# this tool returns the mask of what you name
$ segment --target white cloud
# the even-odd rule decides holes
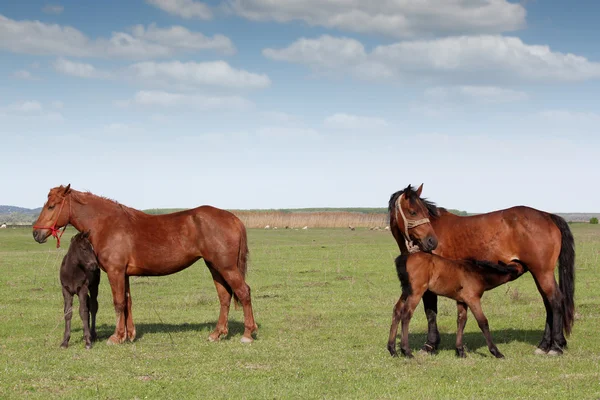
[[[8,105],[8,110],[18,112],[22,112],[26,113],[33,112],[38,112],[42,110],[42,106],[40,102],[36,101],[22,101],[24,102],[14,103],[9,106]]]
[[[91,39],[73,27],[26,20],[19,21],[10,19],[0,14],[0,48],[16,53],[40,55],[55,55],[68,57],[121,58],[138,59],[162,57],[168,57],[178,53],[212,49],[231,54],[234,50],[233,45],[229,39],[222,35],[216,35],[210,38],[182,27],[176,26],[169,28],[157,28],[154,24],[145,28],[139,25],[133,28],[131,33],[123,32],[113,32],[109,38],[103,38]]]
[[[283,139],[281,140],[298,139],[319,139],[320,137],[319,133],[316,130],[308,128],[291,127],[271,126],[266,126],[258,129],[256,133],[261,139],[270,140],[276,140]]]
[[[312,26],[319,26],[360,33],[372,33],[395,37],[409,37],[419,35],[443,35],[497,33],[517,30],[525,26],[526,10],[521,4],[512,3],[506,0],[454,0],[450,1],[428,0],[306,0],[302,1],[292,0],[229,0],[229,7],[238,15],[252,20],[286,22],[297,20],[303,21]]]
[[[64,7],[60,5],[54,5],[48,4],[41,10],[45,13],[48,14],[57,15],[61,14],[64,10]]]
[[[132,100],[119,101],[114,104],[120,107],[126,107],[134,105],[144,107],[161,107],[178,109],[215,110],[237,110],[249,108],[252,104],[245,98],[238,96],[209,96],[175,93],[163,91],[157,91],[143,90],[136,93]]]
[[[384,119],[372,117],[354,115],[343,113],[336,113],[326,118],[324,122],[326,127],[337,129],[359,129],[364,130],[382,128],[387,127],[388,123]]]
[[[155,24],[151,24],[146,28],[142,25],[136,25],[132,30],[133,34],[136,38],[153,42],[168,47],[172,47],[184,51],[215,50],[225,54],[233,54],[236,50],[231,40],[227,37],[218,33],[212,37],[208,37],[199,32],[193,32],[182,26],[174,26],[167,28],[158,28]]]
[[[516,80],[539,81],[578,81],[588,79],[600,78],[600,63],[590,61],[584,57],[568,53],[553,52],[548,46],[528,45],[515,37],[493,36],[462,36],[428,40],[404,41],[388,45],[377,46],[372,52],[367,53],[363,45],[354,39],[333,37],[325,35],[315,39],[300,39],[283,49],[266,49],[262,51],[266,57],[275,60],[306,64],[316,71],[333,72],[337,74],[343,72],[365,79],[408,79],[438,80],[483,83],[512,81]]]
[[[29,71],[25,70],[18,70],[13,73],[13,77],[24,80],[31,80],[35,79],[31,73]]]
[[[268,87],[271,82],[267,75],[261,74],[257,74],[231,67],[228,63],[223,61],[203,62],[199,63],[193,62],[185,62],[174,61],[170,62],[143,62],[134,64],[129,67],[129,72],[133,74],[137,79],[154,84],[173,85],[187,87],[191,85],[206,86],[216,86],[240,89],[249,88],[251,89]]]
[[[201,2],[190,0],[146,0],[146,2],[170,14],[189,19],[195,18],[197,19],[208,20],[212,18],[212,13],[208,5]]]
[[[538,117],[545,121],[548,121],[552,123],[562,123],[580,127],[584,125],[593,126],[596,130],[599,123],[600,125],[600,113],[565,110],[546,110],[538,113]]]
[[[451,87],[434,87],[426,90],[424,96],[428,100],[438,102],[473,101],[480,103],[506,103],[523,101],[528,99],[527,93],[517,90],[493,86],[455,86]]]
[[[74,62],[66,59],[60,58],[53,63],[53,66],[56,71],[66,75],[69,75],[82,78],[103,78],[108,77],[108,73],[102,71],[98,71],[93,65],[85,63]]]
[[[61,101],[52,101],[51,103],[51,107],[56,109],[60,109],[64,108],[64,103]]]

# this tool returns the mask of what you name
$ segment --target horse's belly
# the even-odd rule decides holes
[[[177,263],[151,263],[153,262],[130,264],[127,267],[127,275],[132,276],[156,276],[169,275],[180,271],[188,267],[198,260],[200,258],[196,258],[191,260],[187,260]]]

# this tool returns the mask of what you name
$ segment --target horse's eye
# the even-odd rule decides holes
[[[55,208],[55,207],[53,204],[52,206],[48,205],[48,209],[51,210]]]
[[[409,210],[409,214],[414,217],[415,216],[417,216],[417,213],[415,211]]]

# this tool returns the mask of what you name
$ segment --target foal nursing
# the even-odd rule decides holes
[[[408,255],[400,255],[396,260],[396,267],[402,288],[402,294],[394,309],[393,318],[387,347],[392,356],[397,356],[396,347],[396,336],[399,322],[402,321],[401,353],[407,357],[413,357],[408,342],[408,326],[413,313],[427,289],[436,294],[456,300],[458,312],[458,324],[456,340],[456,353],[458,357],[466,357],[462,341],[464,328],[467,320],[467,307],[471,309],[485,337],[489,350],[496,358],[504,358],[492,340],[487,320],[481,308],[480,300],[484,292],[517,278],[527,271],[526,266],[516,260],[510,263],[500,265],[482,261],[462,260],[451,260],[423,252],[419,252]]]

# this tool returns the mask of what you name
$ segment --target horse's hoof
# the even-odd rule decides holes
[[[123,343],[124,339],[125,338],[119,339],[115,334],[111,335],[107,341],[107,345],[112,345],[119,344]]]
[[[242,343],[248,343],[248,344],[253,342],[254,340],[254,339],[250,337],[250,338],[243,336],[240,341]]]
[[[548,352],[540,348],[536,348],[536,351],[535,349],[534,354],[539,355],[546,355]]]
[[[92,345],[90,344],[86,344],[85,348],[86,350],[90,350],[92,347]]]
[[[211,342],[216,342],[220,340],[220,336],[218,335],[214,336],[212,333],[210,336],[209,334],[208,341]]]
[[[564,353],[560,350],[551,350],[546,354],[549,356],[559,356],[563,354]]]
[[[60,348],[67,349],[68,347],[68,343],[62,343],[60,346]]]

